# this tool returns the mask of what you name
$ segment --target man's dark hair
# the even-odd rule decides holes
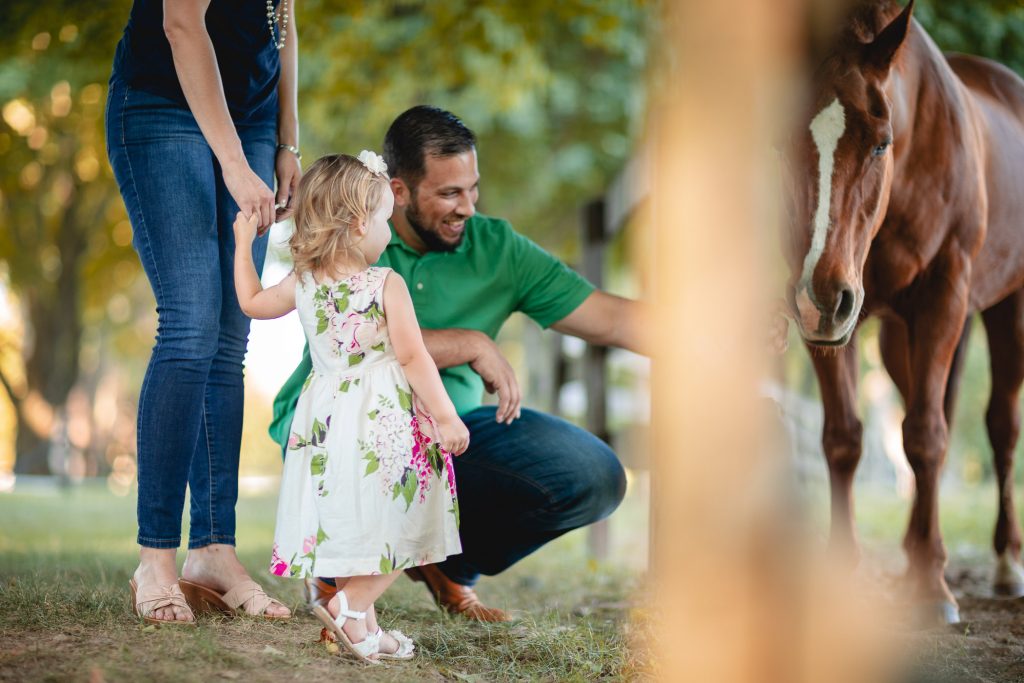
[[[456,155],[472,150],[476,143],[475,135],[460,119],[450,112],[433,106],[419,105],[409,109],[396,118],[385,135],[383,153],[390,175],[401,178],[411,185],[418,183],[425,173],[425,160],[427,155],[443,157]]]

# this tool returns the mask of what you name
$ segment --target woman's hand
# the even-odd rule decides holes
[[[276,159],[277,196],[276,201],[276,222],[280,222],[290,217],[294,210],[293,199],[297,190],[298,184],[302,176],[302,169],[298,157],[292,152],[286,149],[278,149]]]
[[[241,213],[247,218],[256,217],[257,235],[263,235],[275,221],[274,202],[274,194],[243,158],[222,167],[222,171],[225,184],[230,194],[238,206]]]
[[[462,454],[468,448],[469,442],[469,433],[468,429],[462,421],[456,416],[450,419],[438,420],[436,424],[437,428],[437,435],[442,447],[453,455],[457,456]]]

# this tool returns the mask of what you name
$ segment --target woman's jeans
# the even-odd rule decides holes
[[[177,548],[181,541],[181,519],[187,482],[191,499],[189,548],[235,543],[235,513],[243,408],[243,363],[250,323],[238,306],[233,283],[234,236],[232,226],[238,207],[225,187],[220,167],[189,109],[178,102],[132,88],[115,78],[110,85],[106,123],[108,153],[133,229],[133,243],[155,295],[158,319],[156,341],[139,396],[137,435],[138,463],[138,544],[152,548]],[[276,99],[235,125],[246,157],[253,171],[273,189],[276,142]],[[264,237],[254,241],[253,260],[261,270],[268,240]]]

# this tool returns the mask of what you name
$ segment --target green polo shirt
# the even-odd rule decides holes
[[[587,280],[530,240],[514,231],[509,222],[477,214],[467,221],[463,241],[454,251],[418,253],[402,241],[394,229],[391,241],[376,265],[390,267],[404,278],[408,286],[420,327],[426,329],[458,328],[478,330],[493,339],[513,312],[523,312],[545,328],[561,320],[578,307],[595,289]],[[274,416],[270,429],[271,437],[282,446],[286,443],[296,402],[302,386],[311,369],[308,346],[299,365],[283,386],[274,402]],[[483,381],[466,363],[439,371],[444,385],[458,412],[463,414],[480,406],[483,398]]]

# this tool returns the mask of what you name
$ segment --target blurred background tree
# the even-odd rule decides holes
[[[0,342],[0,379],[13,414],[15,472],[37,474],[69,469],[81,474],[101,474],[134,454],[134,401],[155,328],[152,299],[130,245],[131,230],[105,155],[103,113],[111,59],[131,6],[130,0],[88,4],[65,0],[7,1],[0,23],[6,40],[0,47],[0,282],[15,313]],[[580,202],[600,193],[631,152],[644,116],[644,84],[653,9],[650,2],[619,0],[522,1],[380,2],[297,0],[302,147],[308,161],[330,150],[379,149],[386,128],[396,115],[413,104],[432,103],[457,112],[478,135],[483,188],[480,210],[509,218],[521,230],[563,256],[572,258]]]
[[[105,155],[102,119],[106,91],[104,73],[110,66],[109,45],[118,40],[124,7],[63,2],[23,3],[5,5],[4,32],[10,38],[0,46],[0,100],[3,125],[0,129],[0,247],[4,283],[16,300],[22,325],[4,330],[0,348],[0,379],[16,417],[16,472],[38,474],[49,472],[50,438],[73,443],[81,451],[91,446],[93,428],[87,409],[70,420],[65,406],[74,386],[83,388],[96,381],[100,364],[96,336],[131,317],[127,300],[115,293],[131,284],[137,270],[129,245],[131,235]]]
[[[130,0],[86,4],[70,0],[7,0],[0,21],[0,214],[0,383],[0,472],[13,463],[20,474],[59,471],[96,474],[119,469],[129,482],[134,454],[134,402],[155,329],[152,298],[131,246],[131,231],[103,149],[103,114],[111,59],[131,6]],[[646,69],[658,44],[655,3],[649,0],[482,1],[454,0],[445,3],[405,0],[369,3],[350,0],[297,0],[301,60],[300,101],[303,152],[308,160],[331,150],[379,149],[386,128],[395,115],[414,103],[433,103],[458,113],[478,134],[483,187],[480,210],[508,218],[524,232],[569,261],[575,259],[579,204],[601,193],[631,153],[644,123]],[[1014,0],[919,0],[915,14],[942,48],[991,56],[1024,74],[1024,7]],[[971,414],[954,434],[956,447],[966,449],[975,475],[987,474],[988,460],[979,408],[987,398],[987,367],[981,334],[975,335],[960,407]],[[809,395],[815,392],[803,354],[790,353],[789,382]],[[873,329],[867,328],[865,348],[870,348]]]

